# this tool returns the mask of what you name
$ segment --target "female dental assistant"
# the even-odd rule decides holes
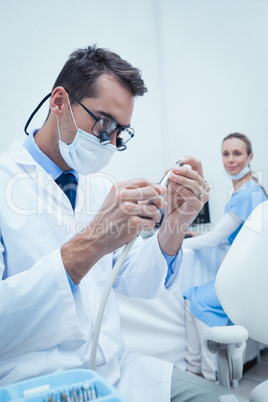
[[[224,138],[222,145],[222,159],[226,174],[232,180],[233,186],[233,191],[229,200],[225,208],[225,213],[222,219],[215,227],[212,232],[204,235],[199,235],[184,240],[184,247],[195,249],[214,247],[227,240],[231,245],[244,223],[255,208],[261,203],[267,199],[266,195],[263,189],[253,177],[250,166],[253,155],[251,143],[245,135],[238,133],[233,133]],[[215,368],[214,355],[207,351],[202,342],[202,335],[204,330],[209,326],[216,326],[227,325],[229,319],[222,308],[215,291],[215,281],[213,280],[201,286],[189,289],[184,295],[186,312],[186,330],[187,344],[185,357],[188,363],[188,370],[196,374],[200,374],[209,380],[215,381]]]

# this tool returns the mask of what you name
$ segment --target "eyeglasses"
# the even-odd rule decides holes
[[[100,118],[96,116],[84,105],[73,95],[67,90],[66,91],[79,105],[83,107],[86,112],[96,121],[92,127],[92,132],[96,137],[100,138],[100,143],[104,145],[111,142],[110,136],[116,131],[118,132],[116,142],[116,146],[118,151],[122,151],[127,148],[125,144],[132,138],[133,138],[135,133],[134,129],[129,126],[123,126],[118,123],[112,118],[108,116],[101,116]]]

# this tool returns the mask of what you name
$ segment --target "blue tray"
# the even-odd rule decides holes
[[[0,401],[3,402],[16,401],[47,402],[60,402],[64,401],[69,402],[81,402],[94,400],[112,402],[127,402],[127,400],[121,396],[117,390],[109,384],[100,376],[95,371],[84,369],[77,369],[59,372],[54,374],[46,375],[0,387]],[[74,398],[79,395],[78,399]]]

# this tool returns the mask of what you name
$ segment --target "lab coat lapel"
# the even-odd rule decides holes
[[[70,202],[68,198],[52,178],[31,156],[24,146],[19,141],[15,141],[11,146],[9,150],[12,156],[16,163],[22,167],[26,174],[30,176],[33,180],[33,184],[36,185],[37,196],[40,200],[43,199],[43,202],[47,204],[46,206],[48,210],[47,213],[55,213],[55,205],[65,214],[73,217],[74,213]],[[43,212],[43,204],[41,201],[39,205],[42,209]],[[19,170],[20,175],[22,170]]]

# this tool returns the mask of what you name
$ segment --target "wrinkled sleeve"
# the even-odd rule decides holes
[[[74,299],[68,281],[62,261],[59,248],[53,252],[39,259],[32,268],[18,274],[12,276],[0,282],[0,318],[1,322],[0,331],[0,355],[3,360],[6,354],[9,358],[18,356],[34,350],[46,349],[58,344],[67,339],[71,340],[81,337],[81,331],[77,317]],[[1,243],[0,268],[3,276],[4,269],[3,246]]]
[[[117,292],[129,296],[150,299],[160,296],[168,291],[172,291],[177,289],[179,284],[179,272],[182,259],[182,253],[181,249],[176,257],[172,268],[173,272],[166,281],[168,270],[168,264],[159,246],[157,235],[156,234],[144,242],[141,237],[138,237],[126,259],[118,275],[114,284],[114,288]],[[119,249],[114,255],[114,263],[115,263],[123,249]]]
[[[194,249],[200,249],[204,248],[215,247],[219,245],[223,242],[227,240],[230,235],[237,230],[243,221],[239,217],[231,215],[230,213],[226,213],[223,217],[213,229],[212,231],[203,235],[195,236],[190,238],[184,239],[183,243],[183,247]]]

